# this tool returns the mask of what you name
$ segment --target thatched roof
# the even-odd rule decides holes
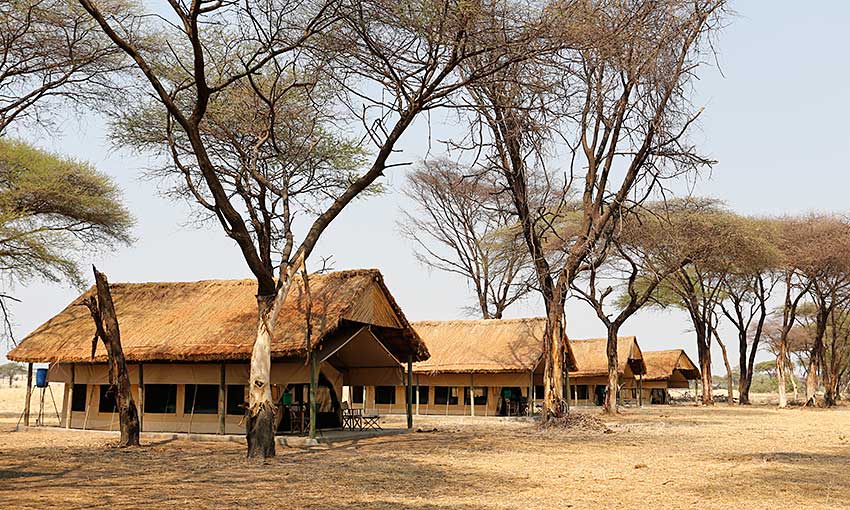
[[[414,372],[423,373],[479,373],[528,372],[537,368],[542,358],[543,348],[542,340],[546,322],[545,318],[527,318],[521,319],[466,320],[413,322],[413,327],[428,347],[431,356],[428,360],[414,364]],[[568,358],[573,362],[571,353]]]
[[[110,285],[119,321],[123,349],[128,361],[224,361],[249,359],[257,329],[256,281],[252,280],[210,280],[194,282],[143,283],[119,283]],[[358,325],[368,324],[379,339],[395,357],[402,361],[412,354],[415,361],[428,359],[427,348],[413,330],[386,287],[379,271],[372,269],[334,272],[310,277],[313,321],[313,338],[317,346],[333,334]],[[12,360],[26,362],[91,362],[91,348],[94,326],[87,308],[80,303],[95,290],[89,289],[56,316],[35,330],[6,356]],[[272,343],[272,358],[305,357],[306,302],[302,281],[299,277],[293,284],[282,307]],[[103,345],[98,345],[94,361],[106,361]]]
[[[673,350],[651,351],[644,352],[644,359],[647,369],[645,380],[651,380],[660,381],[669,380],[677,370],[688,380],[695,380],[700,378],[700,371],[693,362],[687,355],[684,350],[678,349]]]
[[[569,340],[576,360],[577,370],[570,373],[570,377],[591,377],[604,375],[608,374],[606,353],[607,341],[604,337],[599,339]],[[646,368],[643,362],[643,356],[640,348],[637,343],[636,337],[632,336],[618,337],[618,373],[622,375],[627,365],[631,368],[633,374],[645,373]]]

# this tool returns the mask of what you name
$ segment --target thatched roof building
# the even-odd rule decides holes
[[[413,327],[425,342],[431,354],[429,360],[414,364],[414,373],[482,373],[529,372],[537,369],[543,357],[543,338],[546,322],[546,318],[525,318],[521,319],[432,321],[413,322]],[[575,359],[567,341],[566,349],[571,370],[576,370]]]
[[[569,340],[576,360],[577,370],[569,375],[574,379],[607,376],[608,372],[607,349],[607,341],[604,337],[595,339]],[[618,337],[618,374],[629,377],[646,373],[643,354],[634,336]]]
[[[252,280],[209,280],[193,282],[137,283],[117,283],[110,286],[120,324],[123,349],[128,362],[185,361],[234,361],[249,360],[257,326],[256,282]],[[310,276],[310,288],[313,299],[313,339],[320,348],[324,341],[345,329],[368,323],[387,349],[399,360],[406,360],[409,354],[418,362],[428,358],[428,350],[412,328],[386,287],[379,270],[350,270]],[[106,361],[106,350],[99,343],[93,361],[91,355],[93,324],[88,309],[81,304],[94,290],[89,289],[57,315],[35,330],[6,356],[11,360],[23,362],[83,363]],[[304,357],[306,352],[305,337],[306,326],[305,295],[300,277],[293,285],[283,305],[275,330],[272,346],[272,359]]]
[[[645,378],[646,381],[669,381],[696,380],[700,378],[700,371],[693,362],[687,355],[684,350],[678,349],[673,350],[651,351],[644,352],[644,361],[647,368],[647,372]]]
[[[127,360],[133,395],[138,402],[144,431],[242,433],[242,406],[249,377],[249,361],[257,328],[256,282],[252,280],[151,283],[117,283],[110,286],[119,322],[123,350]],[[310,275],[312,342],[319,372],[316,383],[319,426],[338,426],[343,385],[403,384],[404,363],[427,360],[429,352],[398,306],[377,270],[355,270]],[[117,425],[109,391],[105,349],[99,342],[92,358],[93,321],[82,301],[95,291],[91,288],[31,334],[6,356],[14,361],[50,363],[49,380],[66,383],[62,412],[63,425],[75,428],[114,429]],[[301,409],[300,421],[288,411],[279,411],[279,431],[301,426],[311,378],[306,360],[306,297],[300,277],[289,290],[276,323],[271,346],[272,363],[270,377],[273,398],[292,411]]]
[[[416,385],[424,389],[417,404],[420,411],[429,414],[504,414],[505,400],[519,401],[521,406],[528,405],[532,408],[543,398],[543,336],[546,324],[546,318],[525,318],[523,319],[435,321],[414,322],[413,327],[428,347],[431,356],[428,360],[414,364],[413,371],[416,377]],[[607,378],[607,362],[605,339],[565,341],[571,394],[578,403],[594,404],[597,386],[604,388]],[[637,399],[636,375],[645,373],[642,354],[635,337],[620,337],[619,348],[619,373],[623,385],[624,399]],[[403,394],[384,388],[365,388],[362,398],[365,406],[388,412],[399,411],[397,403],[403,401]],[[468,395],[472,391],[479,393],[474,407]],[[430,391],[441,396],[435,403],[429,396]],[[462,390],[466,398],[462,401],[457,390]],[[457,394],[458,398],[446,398],[447,392],[449,396]]]

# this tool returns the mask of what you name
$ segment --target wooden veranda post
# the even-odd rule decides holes
[[[143,369],[143,363],[139,363],[139,401],[138,405],[139,411],[139,429],[140,433],[143,432],[144,411],[145,409],[144,405],[145,399],[145,391]]]
[[[412,411],[413,391],[412,368],[413,359],[412,355],[408,355],[407,362],[407,370],[406,387],[407,397],[406,401],[407,403],[406,407],[407,417],[407,429],[413,429],[413,416]]]
[[[30,405],[32,390],[32,385],[33,363],[28,363],[27,386],[26,399],[25,403],[24,416],[24,424],[28,427],[30,423]]]
[[[639,407],[643,407],[643,395],[642,388],[643,374],[639,374],[638,383],[638,393]]]
[[[535,394],[534,391],[534,373],[533,369],[530,373],[529,385],[528,394],[528,409],[527,413],[529,417],[534,415]]]
[[[565,379],[566,391],[564,392],[566,397],[565,399],[566,405],[566,410],[569,414],[571,402],[570,381],[569,369],[565,369]]]
[[[73,392],[75,382],[75,364],[71,364],[71,374],[69,387],[67,393],[66,407],[65,426],[66,429],[70,429],[72,414]]]
[[[226,402],[226,373],[225,364],[220,364],[220,371],[219,398],[218,406],[219,420],[219,434],[225,434]]]
[[[474,393],[475,389],[474,380],[474,375],[470,373],[470,387],[469,391],[470,399],[470,416],[475,416],[475,411],[474,406],[475,408]]]
[[[309,438],[314,439],[316,436],[316,416],[318,407],[317,404],[317,355],[315,350],[311,350],[309,355],[310,359],[310,372],[309,401],[309,408],[310,412],[309,419]]]

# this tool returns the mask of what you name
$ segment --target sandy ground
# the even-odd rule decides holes
[[[608,423],[611,431],[539,431],[534,423],[477,418],[421,418],[416,427],[434,432],[420,432],[300,449],[280,449],[277,458],[262,464],[244,460],[244,446],[230,443],[161,442],[130,450],[116,449],[114,438],[95,433],[43,430],[11,432],[20,410],[19,390],[0,390],[0,508],[207,508],[380,509],[393,508],[470,510],[496,508],[526,509],[549,508],[604,509],[850,509],[850,407],[828,410],[778,410],[767,407],[736,408],[656,407],[628,411]]]

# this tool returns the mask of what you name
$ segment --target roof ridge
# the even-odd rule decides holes
[[[440,320],[428,320],[412,321],[411,325],[418,325],[457,324],[501,324],[516,323],[531,322],[545,320],[545,317],[529,317],[525,318],[495,319],[462,319]]]
[[[212,279],[188,280],[158,281],[130,282],[126,282],[122,281],[109,283],[113,286],[120,285],[132,286],[155,285],[204,284],[224,284],[247,283],[256,283],[256,278],[234,278],[230,279],[224,278],[210,278]],[[309,278],[331,276],[341,278],[347,278],[356,276],[380,274],[380,270],[376,268],[365,268],[361,269],[350,269],[320,273],[310,273]]]

